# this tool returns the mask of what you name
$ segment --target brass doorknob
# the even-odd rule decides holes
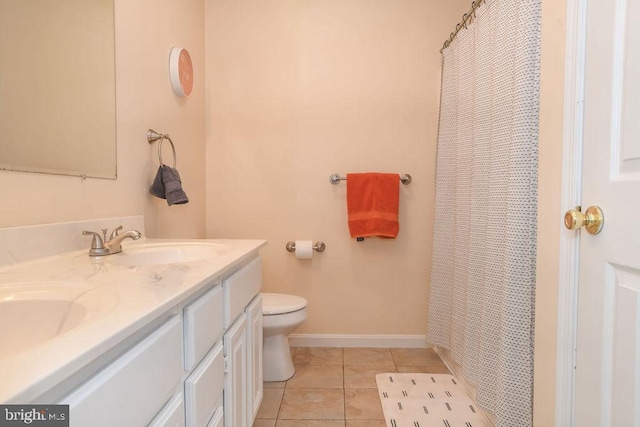
[[[578,229],[583,226],[586,228],[587,232],[593,235],[598,234],[602,229],[604,222],[604,217],[601,208],[597,206],[590,206],[585,213],[581,213],[581,207],[579,206],[574,209],[567,211],[564,217],[564,223],[567,229],[572,230]]]

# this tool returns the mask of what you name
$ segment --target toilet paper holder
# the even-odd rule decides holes
[[[313,249],[317,252],[322,252],[326,249],[326,245],[323,241],[318,241],[313,245]],[[295,242],[293,241],[288,241],[286,245],[286,250],[289,252],[295,252],[296,246]]]

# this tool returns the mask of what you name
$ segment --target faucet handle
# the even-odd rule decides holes
[[[109,250],[104,246],[103,238],[99,235],[101,234],[94,232],[85,230],[81,233],[84,235],[89,235],[93,236],[91,247],[89,253],[90,256],[97,256],[109,254]]]
[[[120,225],[111,232],[109,240],[110,240],[118,236],[118,232],[124,228],[122,227],[124,226]]]
[[[93,236],[92,242],[91,249],[100,249],[104,248],[104,244],[103,238],[99,235],[101,234],[94,232],[85,230],[81,233],[84,235],[89,235]]]

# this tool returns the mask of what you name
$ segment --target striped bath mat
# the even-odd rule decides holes
[[[442,374],[383,373],[375,376],[387,427],[488,427],[492,426],[452,375]]]

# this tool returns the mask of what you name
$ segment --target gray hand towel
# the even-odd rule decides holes
[[[162,181],[164,185],[166,199],[169,206],[176,204],[183,204],[188,203],[189,200],[182,187],[180,176],[176,169],[162,164]]]
[[[159,198],[166,199],[165,192],[165,187],[163,183],[162,176],[162,166],[159,166],[158,170],[156,174],[153,182],[149,190],[150,194],[154,196]]]

